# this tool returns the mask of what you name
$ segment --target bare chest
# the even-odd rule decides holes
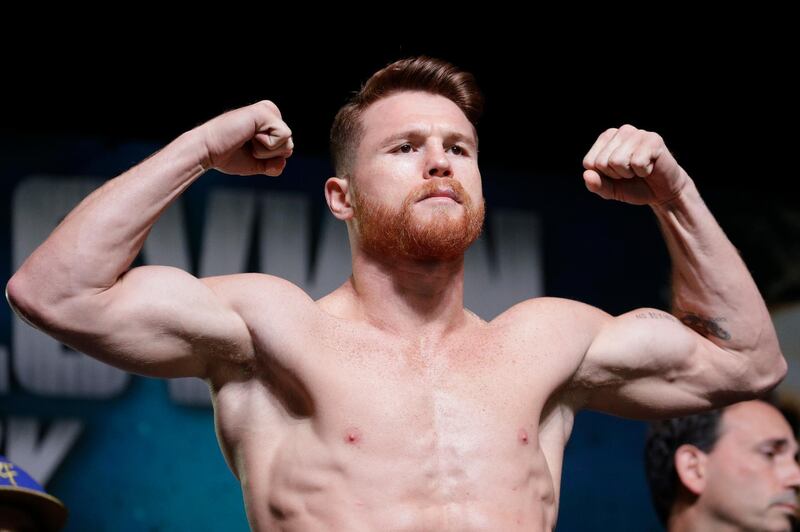
[[[399,515],[412,515],[415,523],[439,518],[448,512],[473,511],[486,505],[485,512],[458,519],[497,522],[499,511],[536,520],[555,511],[565,421],[551,400],[565,373],[557,345],[533,350],[529,344],[490,329],[472,331],[447,344],[400,341],[384,335],[334,326],[321,334],[287,341],[283,352],[264,354],[247,378],[231,380],[216,388],[215,409],[220,443],[234,470],[238,471],[246,497],[270,519],[291,520],[292,510],[318,500],[320,517],[330,508],[349,508],[342,516],[363,511],[379,519],[385,510],[387,522],[395,526]],[[439,508],[424,518],[423,508]],[[338,514],[325,517],[326,522],[337,522]]]
[[[320,441],[347,449],[418,456],[447,455],[461,459],[492,449],[495,454],[505,448],[513,452],[538,443],[540,423],[551,414],[548,401],[563,380],[566,372],[558,345],[541,345],[537,349],[488,328],[470,331],[445,344],[433,345],[424,341],[403,341],[388,336],[337,325],[318,335],[286,341],[284,353],[264,353],[247,379],[223,383],[215,392],[215,408],[221,440],[223,444],[238,445],[242,426],[270,432],[272,440],[304,423]]]

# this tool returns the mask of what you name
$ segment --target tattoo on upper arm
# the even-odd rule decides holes
[[[683,316],[680,320],[681,323],[706,337],[711,335],[724,340],[728,340],[732,337],[729,332],[722,328],[719,322],[725,322],[726,318],[709,318],[686,312],[682,312]],[[678,321],[677,317],[665,312],[648,311],[635,314],[637,319],[664,319]]]
[[[677,318],[671,314],[665,312],[647,311],[635,314],[635,317],[639,319],[664,319],[668,320],[677,321]]]
[[[703,317],[695,314],[687,313],[680,319],[683,324],[704,336],[708,336],[712,335],[723,340],[729,340],[731,337],[730,333],[721,327],[719,323],[727,320],[724,318],[713,318]]]

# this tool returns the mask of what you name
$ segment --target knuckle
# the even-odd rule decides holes
[[[275,103],[270,100],[261,100],[258,104],[262,107],[267,109],[270,113],[277,114],[280,118],[280,113],[279,109]]]
[[[614,156],[609,159],[609,163],[611,166],[618,167],[626,167],[628,166],[628,162],[625,157],[619,156]]]
[[[609,128],[601,134],[599,138],[603,139],[604,138],[608,138],[612,137],[617,133],[618,129],[616,128]]]

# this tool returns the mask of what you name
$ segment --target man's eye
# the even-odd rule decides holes
[[[454,153],[458,154],[456,155],[461,155],[465,153],[463,148],[461,146],[455,145],[450,148],[456,150]]]
[[[404,153],[409,153],[412,147],[411,144],[407,143],[405,143],[398,148],[398,150],[403,152]]]

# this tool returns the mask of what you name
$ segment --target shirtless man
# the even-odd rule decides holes
[[[475,126],[482,102],[473,77],[446,63],[425,57],[400,61],[376,73],[335,119],[331,137],[336,175],[325,183],[325,198],[333,215],[347,224],[352,254],[352,276],[334,291],[316,302],[291,282],[257,272],[198,279],[178,268],[152,265],[129,269],[154,222],[169,204],[208,169],[243,175],[280,175],[294,147],[291,132],[274,103],[265,101],[227,112],[179,136],[166,147],[87,196],[21,266],[7,285],[7,298],[20,316],[66,345],[137,375],[165,377],[193,376],[205,379],[212,392],[218,439],[229,466],[241,483],[248,519],[253,530],[409,531],[414,530],[552,530],[556,522],[563,453],[577,410],[585,408],[641,419],[681,415],[755,397],[779,384],[787,368],[765,305],[743,262],[702,201],[692,180],[670,154],[659,135],[627,125],[603,132],[584,158],[586,187],[599,196],[651,207],[661,224],[674,264],[674,316],[658,309],[637,309],[616,317],[577,301],[544,297],[521,302],[487,323],[463,307],[463,253],[479,232],[484,215]]]

